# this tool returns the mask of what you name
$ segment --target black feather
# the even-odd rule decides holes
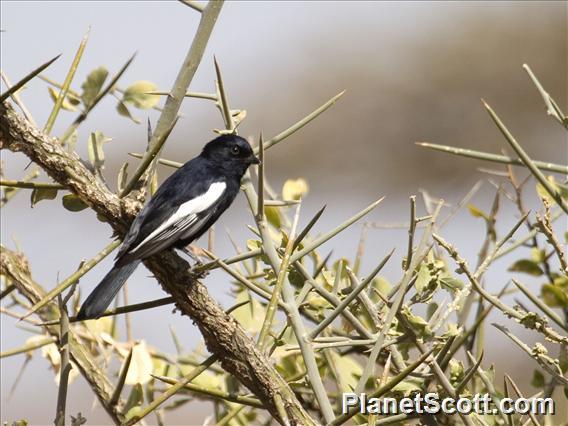
[[[107,273],[103,279],[89,295],[83,304],[76,318],[80,320],[99,318],[110,304],[120,289],[124,284],[128,278],[134,271],[140,262],[139,260],[120,266],[116,265]]]
[[[96,318],[101,315],[129,276],[134,270],[140,261],[170,247],[183,248],[205,233],[208,229],[231,204],[239,191],[241,178],[251,164],[259,164],[251,148],[245,139],[235,135],[223,135],[208,143],[199,156],[189,161],[167,178],[133,222],[115,259],[115,265],[85,301],[79,314],[80,319]],[[151,234],[168,221],[181,205],[206,193],[215,182],[223,182],[225,186],[224,190],[217,200],[205,210],[196,212],[193,216],[180,218],[155,235]]]

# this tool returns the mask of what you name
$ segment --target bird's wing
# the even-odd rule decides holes
[[[137,259],[143,259],[152,255],[173,245],[180,240],[190,240],[201,235],[203,228],[214,214],[217,206],[222,199],[226,188],[226,184],[223,180],[208,184],[208,186],[200,185],[200,190],[194,189],[190,198],[186,201],[175,203],[175,194],[157,193],[137,218],[133,224],[117,256],[118,263],[125,263]],[[167,186],[173,188],[177,186]]]

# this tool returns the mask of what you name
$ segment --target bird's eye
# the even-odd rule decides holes
[[[231,149],[232,154],[235,155],[239,155],[240,153],[240,148],[237,146],[233,146]]]

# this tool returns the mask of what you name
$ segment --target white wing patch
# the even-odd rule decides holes
[[[180,205],[176,211],[163,223],[133,249],[128,251],[130,253],[134,253],[141,247],[171,226],[182,221],[189,225],[197,219],[197,214],[211,207],[221,196],[225,190],[226,186],[226,182],[216,182],[211,184],[207,191],[201,195]]]

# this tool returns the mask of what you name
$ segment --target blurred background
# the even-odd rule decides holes
[[[328,206],[316,229],[319,233],[332,228],[379,197],[388,197],[367,219],[381,224],[405,221],[408,216],[408,197],[424,190],[455,205],[478,180],[487,178],[476,168],[497,166],[426,150],[415,145],[416,140],[498,153],[507,145],[481,105],[480,97],[488,101],[533,159],[567,162],[566,132],[546,114],[542,100],[521,66],[527,63],[563,110],[568,109],[568,18],[566,2],[231,2],[224,6],[200,68],[190,87],[191,91],[214,92],[213,54],[220,62],[231,107],[248,111],[240,130],[242,136],[274,136],[344,89],[347,93],[331,109],[307,127],[267,152],[267,177],[278,191],[287,178],[304,177],[311,189],[303,205],[301,227],[324,203]],[[150,80],[165,92],[170,88],[196,30],[199,14],[177,2],[30,2],[2,1],[1,6],[1,69],[15,82],[59,52],[63,56],[43,74],[62,82],[83,35],[90,26],[90,38],[73,86],[76,91],[89,72],[104,64],[113,75],[135,51],[138,55],[118,85],[124,88],[137,80]],[[2,243],[13,249],[18,245],[28,256],[35,280],[48,289],[74,271],[81,260],[91,258],[109,242],[110,230],[90,212],[72,213],[61,208],[60,198],[41,202],[30,210],[29,190],[23,190],[2,210]],[[47,363],[37,352],[13,394],[9,393],[24,357],[10,357],[1,361],[2,422],[25,418],[34,424],[48,424],[53,420],[57,389]],[[111,97],[97,106],[79,132],[77,151],[86,158],[86,142],[90,131],[100,130],[113,140],[105,145],[107,180],[114,186],[119,166],[128,159],[132,171],[137,163],[127,152],[142,152],[146,145],[146,128],[118,115]],[[215,136],[211,129],[224,127],[218,111],[210,101],[188,98],[182,108],[183,115],[165,147],[164,157],[182,162],[198,154],[203,144]],[[196,327],[166,307],[132,315],[134,336],[166,351],[176,351],[167,329],[173,326],[186,349],[203,345]],[[498,375],[511,374],[529,396],[536,391],[529,385],[534,362],[489,326],[484,364],[495,363]],[[392,282],[400,277],[400,256],[406,249],[406,230],[370,230],[362,272],[368,271],[394,246],[399,255],[383,273]],[[464,211],[442,230],[443,235],[474,264],[485,231],[484,222]],[[216,254],[227,257],[233,252],[224,229],[229,229],[241,247],[252,235],[245,226],[253,222],[242,195],[216,227]],[[109,421],[81,377],[71,386],[68,413],[82,412],[91,424],[105,424]],[[40,126],[44,124],[53,106],[44,83],[36,78],[20,95]],[[142,266],[130,281],[131,303],[163,297],[163,292]],[[211,404],[197,402],[167,416],[169,424],[200,424],[211,411]],[[361,228],[359,224],[326,245],[321,252],[333,249],[334,258],[354,255]],[[2,351],[22,345],[30,334],[15,327],[15,320],[2,316]],[[216,272],[205,279],[212,296],[228,307],[232,304],[228,277]],[[23,156],[2,151],[5,178],[22,179],[28,162]],[[487,286],[494,291],[501,288],[510,276],[504,272],[511,261],[504,257],[487,277]],[[87,294],[110,267],[111,258],[102,262],[81,280],[82,294]],[[488,212],[496,188],[485,182],[472,202]],[[514,207],[504,199],[498,228],[503,234],[517,219]],[[52,134],[60,135],[77,114],[62,111]],[[527,208],[538,207],[532,181],[527,187]],[[135,117],[156,121],[158,112],[133,110]],[[515,327],[528,344],[540,339]],[[499,314],[492,320],[514,326]],[[172,169],[160,168],[162,180]],[[525,280],[537,289],[540,280]],[[419,196],[419,215],[426,214]]]

